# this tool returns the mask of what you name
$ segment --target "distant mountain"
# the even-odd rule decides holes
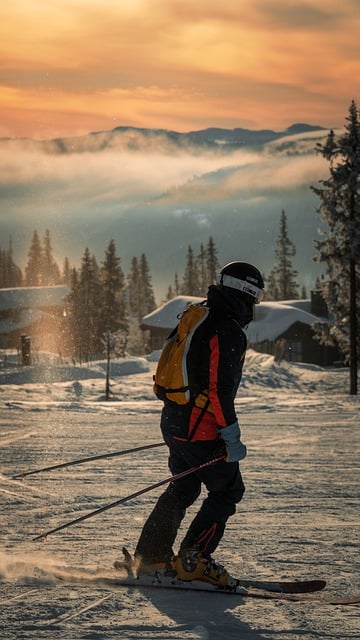
[[[267,129],[262,130],[209,128],[202,130],[183,133],[164,129],[151,129],[126,126],[120,126],[108,131],[92,132],[84,136],[43,140],[0,138],[0,144],[12,147],[21,146],[21,149],[34,150],[57,155],[89,152],[96,153],[111,150],[115,151],[150,152],[172,153],[176,150],[189,152],[193,154],[200,152],[209,151],[227,155],[233,151],[248,148],[260,150],[269,143],[293,136],[294,138],[300,134],[320,133],[324,131],[323,127],[301,123],[292,125],[285,130],[280,132]]]

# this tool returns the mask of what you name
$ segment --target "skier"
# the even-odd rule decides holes
[[[234,261],[223,267],[217,279],[217,284],[209,287],[206,304],[209,309],[208,317],[194,333],[188,355],[188,367],[196,371],[197,386],[207,400],[202,409],[196,406],[193,395],[189,403],[180,405],[165,399],[160,424],[164,440],[169,450],[169,467],[173,475],[218,456],[220,451],[226,454],[226,458],[195,473],[171,483],[159,499],[143,528],[135,550],[138,575],[162,571],[169,575],[175,575],[182,580],[200,580],[223,586],[231,583],[231,578],[223,566],[215,562],[212,556],[223,535],[228,518],[235,513],[237,503],[241,500],[245,490],[238,461],[246,457],[246,446],[240,441],[241,434],[234,406],[234,400],[240,383],[247,342],[243,329],[253,320],[254,308],[263,298],[264,281],[259,270],[246,262]],[[173,546],[182,520],[188,507],[193,504],[200,494],[203,483],[208,493],[181,543],[178,555],[174,555]]]

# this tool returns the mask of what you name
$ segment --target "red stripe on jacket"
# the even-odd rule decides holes
[[[210,340],[209,383],[209,397],[216,422],[218,426],[226,426],[226,420],[224,416],[222,407],[218,393],[218,377],[220,356],[219,341],[218,335],[216,333]]]

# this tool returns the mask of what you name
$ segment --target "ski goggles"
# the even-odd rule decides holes
[[[259,304],[264,298],[264,289],[261,289],[252,283],[234,277],[226,274],[218,274],[216,283],[231,288],[235,289],[250,296],[250,297],[254,298],[254,303]]]

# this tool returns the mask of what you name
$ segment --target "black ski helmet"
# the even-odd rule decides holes
[[[259,270],[249,263],[238,261],[234,261],[224,266],[217,277],[217,284],[221,286],[228,287],[235,290],[249,298],[252,303],[259,304],[263,298],[264,294],[264,280]]]

